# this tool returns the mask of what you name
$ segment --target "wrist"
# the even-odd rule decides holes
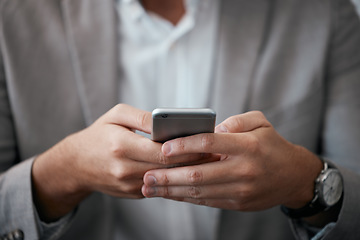
[[[298,209],[303,207],[313,200],[314,196],[315,188],[315,182],[323,168],[323,163],[321,159],[317,156],[306,149],[300,146],[296,146],[296,153],[294,156],[294,165],[295,169],[293,174],[296,178],[294,186],[292,186],[293,191],[289,198],[282,205],[288,208],[294,209]]]
[[[323,161],[323,168],[318,176],[314,182],[314,192],[312,200],[302,207],[297,209],[288,208],[282,205],[282,211],[287,215],[292,218],[297,218],[320,219],[315,215],[325,215],[332,216],[331,219],[337,218],[337,215],[342,204],[343,188],[343,181],[340,172],[325,161]],[[327,217],[326,219],[328,220],[331,218]]]
[[[67,214],[72,210],[90,193],[84,190],[77,178],[76,169],[74,162],[74,158],[73,151],[68,143],[68,139],[67,138],[37,157],[34,161],[32,169],[33,200],[38,211],[40,218],[45,221],[53,221]]]

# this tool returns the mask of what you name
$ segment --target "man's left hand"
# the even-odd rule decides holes
[[[318,157],[304,148],[289,142],[279,135],[261,112],[256,111],[230,117],[218,126],[213,134],[201,134],[167,141],[162,147],[163,153],[167,156],[177,156],[194,153],[210,153],[218,160],[202,164],[165,169],[157,169],[148,171],[144,176],[144,184],[142,188],[143,195],[147,197],[160,197],[218,208],[245,211],[254,211],[266,209],[281,204],[291,208],[300,208],[312,199],[314,191],[314,181],[322,169],[322,162]]]

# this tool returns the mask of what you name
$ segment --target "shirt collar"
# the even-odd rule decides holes
[[[122,25],[121,30],[127,38],[135,43],[144,44],[145,42],[150,43],[158,43],[162,45],[162,47],[167,48],[191,31],[194,27],[199,14],[208,14],[206,13],[200,13],[204,7],[214,0],[184,0],[186,11],[184,16],[176,26],[174,26],[169,22],[153,14],[146,12],[142,5],[140,0],[117,0],[117,8],[120,14]]]
[[[141,19],[144,15],[145,17],[146,12],[145,10],[139,1],[140,0],[118,0],[120,8],[121,7],[123,7],[127,9],[129,13],[128,16],[130,16],[133,21],[137,21]]]

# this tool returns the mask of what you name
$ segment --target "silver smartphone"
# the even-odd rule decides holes
[[[153,124],[152,128],[151,139],[158,142],[164,142],[171,139],[202,133],[210,133],[214,132],[216,117],[216,112],[209,108],[158,108],[152,111]]]

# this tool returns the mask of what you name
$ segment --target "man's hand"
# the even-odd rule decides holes
[[[96,191],[122,198],[142,198],[141,189],[145,172],[154,169],[167,167],[169,163],[180,163],[186,161],[196,161],[207,156],[203,154],[194,154],[177,157],[166,157],[161,150],[161,145],[135,133],[134,130],[139,130],[147,133],[151,133],[152,120],[150,112],[142,111],[126,105],[121,104],[116,106],[101,117],[89,127],[68,137],[41,155],[35,160],[32,173],[35,203],[43,219],[51,221],[64,215],[70,211],[91,192]]]
[[[162,150],[165,156],[171,157],[194,153],[210,153],[218,157],[219,161],[190,166],[168,169],[149,170],[144,177],[144,184],[142,191],[145,197],[161,197],[219,208],[246,211],[253,211],[266,209],[281,204],[293,208],[298,208],[303,206],[313,198],[314,181],[322,169],[322,163],[318,157],[301,147],[290,143],[280,136],[260,112],[251,112],[231,117],[216,127],[215,134],[201,134],[169,141],[162,146]]]

